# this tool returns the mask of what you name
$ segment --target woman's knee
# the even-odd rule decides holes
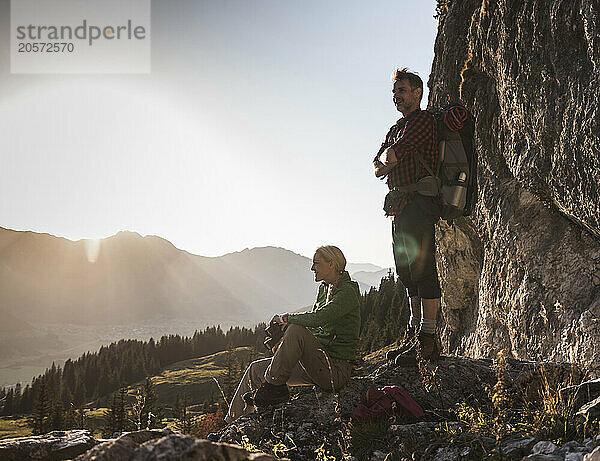
[[[271,361],[271,359],[261,359],[253,361],[248,367],[246,371],[245,375],[253,384],[260,383],[264,380],[264,376],[265,372]]]
[[[284,334],[284,337],[296,337],[304,335],[307,333],[310,333],[308,329],[306,327],[294,324],[288,324],[288,326]]]

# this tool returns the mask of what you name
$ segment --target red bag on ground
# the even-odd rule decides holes
[[[352,414],[352,420],[356,422],[361,422],[385,416],[397,415],[405,418],[409,423],[423,418],[424,412],[420,406],[405,390],[398,386],[393,385],[380,388],[373,386],[361,397],[361,401]]]

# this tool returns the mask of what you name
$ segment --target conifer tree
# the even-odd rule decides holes
[[[74,408],[73,417],[74,423],[73,427],[77,429],[86,429],[87,425],[87,418],[86,409],[81,406],[77,408]]]
[[[13,414],[15,409],[14,406],[14,392],[12,388],[10,388],[6,393],[3,399],[3,409],[2,414],[5,415],[11,415]]]
[[[48,420],[48,430],[52,431],[55,430],[61,430],[65,428],[65,414],[62,402],[57,399],[53,399],[51,402],[50,412]]]
[[[151,378],[147,377],[142,386],[137,389],[136,400],[133,407],[133,412],[134,422],[138,430],[151,428],[156,426],[159,422],[160,410],[157,405],[157,401],[158,399],[155,388]]]
[[[20,408],[16,410],[20,414],[27,414],[31,412],[33,403],[32,400],[32,389],[28,383],[24,389],[21,398],[21,402]]]
[[[232,343],[230,341],[227,346],[225,357],[225,363],[226,373],[223,378],[223,391],[225,394],[227,400],[230,401],[236,389],[239,380],[238,375],[239,375],[238,370],[239,367],[237,357]]]
[[[87,416],[86,409],[82,406],[77,407],[71,402],[67,404],[63,404],[63,409],[62,416],[63,420],[62,425],[62,429],[87,429]]]
[[[186,434],[191,434],[192,430],[192,422],[191,415],[188,410],[189,402],[189,398],[185,392],[182,394],[177,392],[176,401],[173,409],[174,411],[174,415],[178,422],[177,426],[180,431]]]
[[[34,435],[38,435],[48,431],[49,421],[52,405],[50,398],[47,384],[45,380],[40,380],[33,406],[33,413],[29,424],[32,429]]]
[[[113,394],[110,407],[105,413],[105,421],[103,433],[105,437],[111,437],[113,434],[125,431],[129,427],[127,417],[126,399],[127,394],[126,390],[123,386],[119,391]]]
[[[3,386],[0,390],[0,404],[1,406],[0,415],[8,415],[6,407],[6,391],[4,387]]]
[[[22,401],[22,387],[21,383],[17,383],[15,386],[14,390],[13,403],[13,414],[17,414],[21,413]]]

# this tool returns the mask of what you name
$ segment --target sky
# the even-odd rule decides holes
[[[310,257],[318,245],[335,244],[341,248],[349,261],[392,266],[391,225],[381,209],[387,187],[372,174],[372,159],[389,127],[400,117],[392,105],[390,74],[396,66],[408,66],[427,82],[431,68],[436,30],[435,1],[409,2],[400,1],[196,0],[152,1],[152,69],[150,74],[78,75],[27,75],[10,73],[9,46],[9,0],[0,0],[0,124],[4,129],[0,141],[0,227],[48,233],[74,240],[104,238],[122,230],[161,236],[179,248],[198,255],[215,256],[258,246],[279,246]]]

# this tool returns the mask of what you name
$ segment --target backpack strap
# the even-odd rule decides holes
[[[416,182],[406,185],[394,187],[392,191],[398,191],[395,193],[424,192],[423,195],[427,195],[431,196],[439,194],[439,187],[437,192],[432,193],[431,188],[431,184],[429,183],[425,185],[421,183],[421,179]],[[419,162],[432,177],[438,178],[438,175],[433,173],[433,171],[425,161],[419,151],[415,149],[414,152],[416,157]]]
[[[403,193],[416,192],[420,190],[419,184],[417,183],[407,184],[409,185],[397,186],[392,189],[396,191]]]
[[[436,176],[437,178],[437,175],[433,173],[433,170],[427,165],[419,151],[415,149],[414,151],[417,158],[417,159],[421,164],[427,171],[431,176]]]
[[[392,145],[395,138],[398,132],[401,127],[401,122],[404,118],[400,118],[395,124],[391,126],[386,135],[384,141],[381,146],[375,158],[378,159],[385,149],[386,149]]]
[[[412,417],[418,420],[422,419],[424,415],[424,412],[421,406],[412,398],[408,392],[401,387],[396,385],[382,387],[383,392],[393,398],[399,406],[399,409],[408,413]]]

